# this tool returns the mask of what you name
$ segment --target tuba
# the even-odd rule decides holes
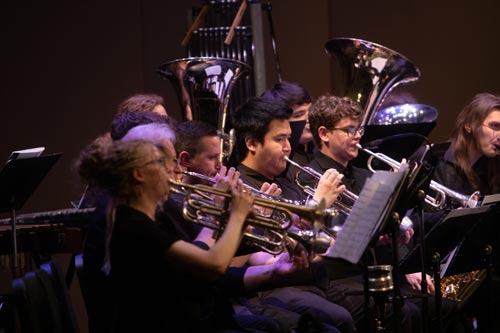
[[[205,122],[211,124],[217,128],[221,137],[222,150],[222,158],[227,158],[231,153],[233,142],[230,137],[225,131],[227,116],[227,109],[232,88],[237,80],[250,72],[250,67],[246,64],[238,60],[210,57],[195,57],[174,60],[163,64],[157,68],[156,72],[164,78],[169,79],[175,89],[183,114],[183,120],[196,120]]]
[[[381,45],[360,39],[348,38],[335,38],[326,42],[325,47],[326,52],[332,57],[336,58],[343,72],[343,85],[345,88],[344,95],[359,103],[365,112],[361,125],[362,126],[373,124],[375,113],[386,95],[396,86],[403,83],[407,83],[418,80],[420,76],[420,71],[409,59],[397,52]]]

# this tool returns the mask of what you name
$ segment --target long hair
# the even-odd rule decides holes
[[[480,148],[475,134],[482,125],[485,118],[494,110],[500,111],[500,96],[487,93],[483,93],[475,95],[471,102],[462,109],[457,118],[455,126],[450,136],[451,144],[453,148],[457,166],[467,179],[469,183],[474,189],[478,189],[479,180],[477,175],[469,161],[469,154],[474,151],[478,151]],[[485,161],[486,172],[491,193],[497,193],[500,189],[500,176],[497,171],[500,170],[500,158],[496,157]],[[466,127],[471,129],[469,132]]]

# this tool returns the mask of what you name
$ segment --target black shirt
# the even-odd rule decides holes
[[[438,162],[435,168],[432,179],[438,183],[452,190],[465,195],[469,195],[478,190],[484,195],[491,194],[489,188],[487,181],[488,178],[485,172],[486,157],[481,157],[473,166],[473,170],[478,176],[478,182],[479,180],[478,188],[473,187],[468,181],[464,173],[459,169],[454,156],[454,151],[451,146],[446,152],[442,159]]]
[[[258,190],[259,190],[264,182],[270,183],[276,183],[280,187],[282,191],[281,196],[282,197],[288,200],[298,201],[305,200],[306,196],[304,192],[298,186],[285,176],[277,177],[273,179],[269,179],[256,171],[240,163],[237,167],[237,169],[240,173],[240,178],[242,179],[243,183],[251,186]]]
[[[216,318],[214,312],[216,299],[212,285],[197,279],[191,275],[180,272],[166,260],[166,253],[172,244],[180,240],[179,236],[172,233],[164,232],[157,223],[141,212],[126,206],[117,206],[116,217],[110,248],[111,262],[111,276],[115,298],[115,332],[209,332],[214,330]]]

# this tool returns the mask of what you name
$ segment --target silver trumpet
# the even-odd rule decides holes
[[[462,194],[452,190],[440,184],[433,180],[431,180],[429,187],[435,194],[434,196],[427,194],[425,198],[425,203],[434,209],[441,209],[445,207],[447,197],[451,200],[452,205],[464,208],[473,208],[477,206],[478,202],[479,190],[470,195]],[[359,144],[357,144],[358,148],[370,155],[367,162],[367,167],[371,172],[375,173],[376,171],[371,164],[374,158],[378,159],[394,169],[400,169],[401,163],[391,158],[384,154],[372,152],[371,150],[364,148]]]
[[[339,211],[342,215],[348,216],[352,209],[352,206],[359,196],[346,189],[340,195],[338,199],[333,202],[333,208]],[[315,189],[307,185],[301,184],[298,178],[299,172],[301,171],[305,172],[313,177],[317,180],[321,179],[322,174],[311,168],[306,166],[303,166],[293,161],[287,156],[285,156],[285,160],[300,170],[299,171],[296,176],[295,179],[296,184],[307,194],[313,197],[315,193]]]
[[[313,222],[312,237],[310,233],[301,240],[309,247],[314,248],[318,246],[322,248],[325,241],[319,232],[328,214],[321,206],[313,208],[297,204],[292,204],[256,196],[253,204],[274,213],[267,215],[252,213],[247,217],[246,222],[249,226],[243,234],[243,239],[250,245],[274,255],[279,254],[286,250],[292,253],[297,246],[297,239],[301,235],[289,230],[293,223],[295,214]],[[169,180],[170,187],[173,191],[184,195],[183,216],[189,222],[196,223],[214,230],[217,238],[226,225],[230,210],[231,193],[202,184],[192,185],[173,180]],[[223,203],[217,203],[214,197],[223,198]]]

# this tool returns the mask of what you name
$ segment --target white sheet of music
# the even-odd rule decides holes
[[[392,198],[396,189],[400,183],[404,173],[397,173],[385,171],[378,171],[368,179],[344,224],[342,230],[338,236],[334,245],[326,256],[330,257],[341,258],[355,264],[359,262],[360,259],[386,215],[388,205]]]

